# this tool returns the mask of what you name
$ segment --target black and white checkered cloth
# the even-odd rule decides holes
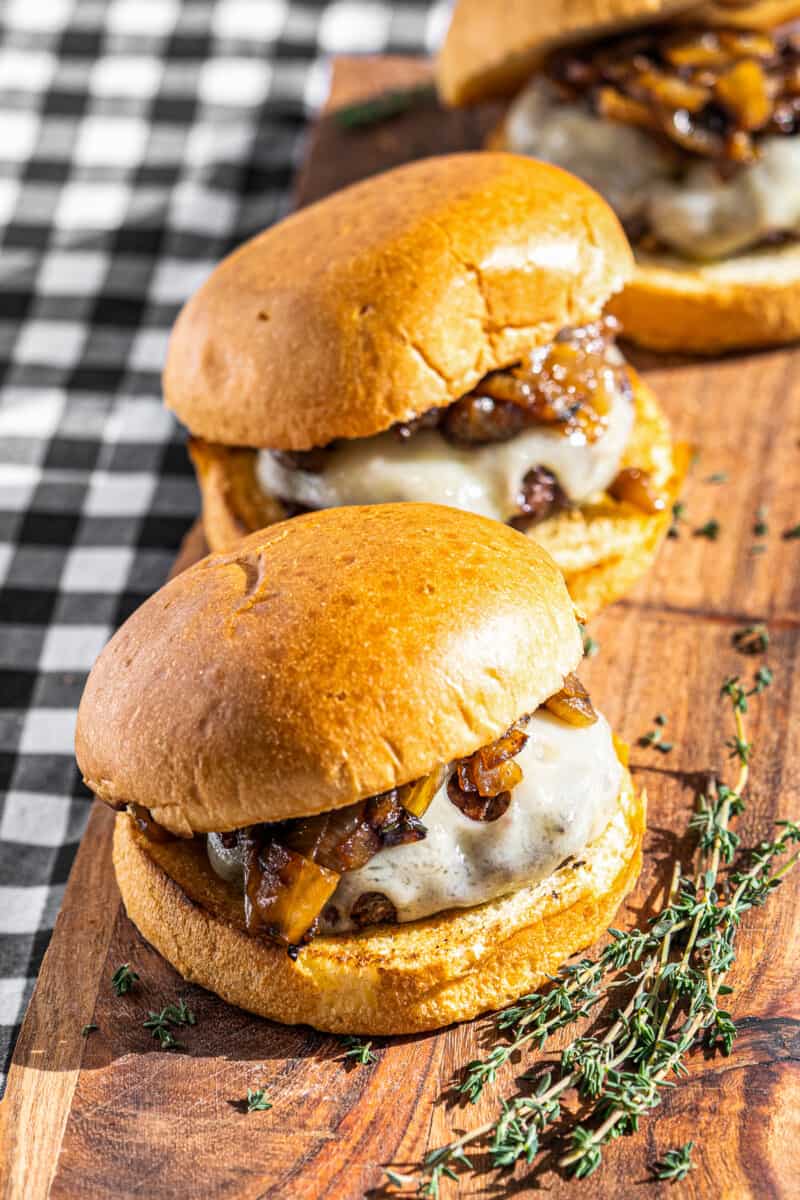
[[[181,433],[161,406],[159,377],[169,329],[180,304],[230,248],[283,213],[308,113],[325,97],[328,55],[339,52],[422,52],[438,43],[447,15],[448,3],[353,0],[313,3],[261,0],[5,0],[0,7],[0,661],[0,1070],[7,1060],[55,918],[90,803],[73,761],[75,709],[90,665],[114,628],[163,581],[183,535],[199,509]]]

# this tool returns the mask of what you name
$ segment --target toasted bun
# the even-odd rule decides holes
[[[474,908],[453,910],[414,923],[377,927],[356,934],[315,938],[293,963],[284,950],[242,929],[242,897],[210,870],[203,841],[147,843],[126,813],[117,817],[114,841],[114,865],[127,913],[147,940],[188,980],[201,984],[235,1005],[285,1024],[308,1024],[329,1032],[388,1035],[434,1029],[500,1007],[544,982],[570,956],[590,944],[604,932],[640,872],[646,797],[635,795],[627,770],[617,812],[605,830],[576,861],[566,863],[545,881]]]
[[[643,346],[662,351],[708,354],[734,349],[763,347],[788,343],[800,338],[800,243],[794,242],[782,246],[758,249],[708,264],[695,264],[675,256],[638,254],[636,274],[623,293],[613,299],[609,308],[622,320],[626,337]]]
[[[517,360],[522,351],[550,340],[563,327],[592,320],[632,273],[632,255],[616,217],[595,191],[560,169],[517,156],[474,153],[425,159],[361,182],[296,213],[250,241],[225,260],[182,310],[172,334],[164,376],[165,400],[195,435],[222,444],[295,450],[324,445],[334,439],[367,436],[463,396],[488,372]]]
[[[600,37],[626,28],[655,22],[698,5],[690,0],[572,0],[567,4],[562,0],[503,0],[501,4],[477,0],[458,0],[446,38],[437,61],[437,84],[441,98],[448,105],[461,106],[488,98],[514,95],[554,48],[590,37]]]
[[[497,738],[521,715],[535,710],[579,663],[582,647],[572,605],[562,576],[548,555],[521,534],[488,519],[429,504],[333,509],[297,518],[251,536],[228,555],[210,556],[178,576],[143,604],[110,641],[93,668],[80,706],[76,739],[78,760],[89,787],[108,803],[136,802],[150,809],[156,822],[178,833],[219,831],[335,809],[414,779]]]
[[[621,466],[637,466],[650,472],[656,485],[669,501],[663,513],[652,515],[606,496],[595,503],[552,516],[532,528],[530,536],[547,550],[564,573],[574,602],[588,616],[626,593],[651,564],[671,521],[671,502],[676,499],[684,477],[688,459],[685,448],[672,443],[668,421],[652,392],[638,376],[633,376],[637,420]],[[253,530],[257,504],[252,497],[261,495],[259,512],[271,504],[275,509],[274,521],[284,516],[280,502],[263,494],[256,479],[256,453],[193,441],[191,449],[203,499],[203,522],[207,541],[212,550],[222,552],[231,549],[243,535]]]
[[[502,4],[476,0],[458,0],[437,65],[437,84],[443,102],[456,107],[495,97],[512,96],[540,66],[549,53],[563,45],[603,37],[635,27],[669,21],[745,28],[770,29],[800,16],[800,0],[774,0],[744,5],[737,2],[700,3],[696,0],[571,0],[567,5],[561,0],[503,0]]]

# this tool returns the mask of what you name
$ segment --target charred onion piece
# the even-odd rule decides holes
[[[521,781],[523,774],[519,764],[512,761],[526,744],[528,735],[517,725],[511,727],[504,736],[456,763],[448,781],[448,797],[468,818],[479,821],[495,821],[509,808],[511,790]]]
[[[452,803],[456,805],[465,816],[474,821],[490,823],[504,815],[508,808],[511,800],[511,791],[503,791],[494,796],[483,798],[475,792],[464,792],[459,786],[455,772],[448,781],[448,796]]]
[[[557,510],[569,507],[569,500],[554,475],[540,465],[529,470],[523,478],[517,498],[517,503],[521,520],[515,518],[515,524],[527,526],[545,519]]]
[[[397,914],[394,905],[382,892],[365,892],[360,895],[351,908],[350,917],[354,924],[359,928],[364,928],[371,925],[393,923],[397,922]]]
[[[566,99],[581,99],[607,119],[649,130],[691,155],[713,160],[722,174],[756,158],[759,152],[757,134],[796,134],[800,128],[800,115],[785,104],[788,98],[796,95],[800,50],[796,34],[788,27],[771,33],[747,30],[696,28],[669,33],[662,29],[615,36],[606,40],[555,52],[547,68],[550,76]]]
[[[273,841],[259,850],[257,838],[251,838],[245,850],[245,919],[248,932],[264,932],[270,937],[289,946],[297,946],[309,931],[337,887],[340,875]]]
[[[598,718],[587,691],[577,676],[571,673],[565,677],[563,688],[544,702],[544,707],[554,715],[566,723],[576,726],[588,726],[594,724]]]
[[[588,441],[594,441],[603,432],[615,393],[631,390],[627,366],[610,355],[618,328],[613,318],[606,317],[590,325],[563,330],[552,343],[534,349],[526,360],[486,375],[473,391],[446,408],[434,410],[420,418],[394,427],[395,433],[406,440],[421,429],[437,427],[445,438],[458,445],[484,445],[508,440],[526,428],[538,425],[550,426],[566,435],[580,431]]]
[[[384,847],[418,841],[425,837],[425,828],[416,815],[404,808],[399,799],[400,788],[341,809],[290,822],[279,837],[283,843],[326,868],[341,873],[360,868]]]
[[[665,507],[665,499],[657,492],[647,471],[631,466],[620,471],[608,488],[609,494],[615,499],[629,503],[650,515],[663,511]]]

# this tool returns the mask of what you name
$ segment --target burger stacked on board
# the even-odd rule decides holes
[[[352,504],[409,501],[444,503],[510,524],[534,536],[563,570],[573,597],[588,614],[624,593],[649,565],[666,530],[685,464],[658,403],[615,344],[619,325],[602,310],[632,276],[633,259],[619,221],[597,193],[560,169],[512,155],[473,153],[424,160],[369,179],[295,214],[248,242],[223,262],[184,307],[171,338],[164,379],[166,402],[187,426],[202,491],[205,534],[212,550],[227,550],[240,536],[299,513]]]
[[[366,181],[290,217],[230,255],[186,306],[173,331],[165,374],[165,400],[189,427],[211,554],[146,601],[113,638],[90,675],[78,717],[77,754],[88,787],[118,811],[113,860],[127,912],[143,934],[185,977],[258,1014],[338,1032],[388,1034],[435,1028],[499,1006],[534,988],[606,928],[640,871],[645,799],[633,791],[624,751],[575,674],[584,650],[574,601],[591,612],[623,593],[651,562],[668,525],[685,464],[658,403],[616,346],[617,324],[603,310],[630,278],[634,262],[620,222],[599,194],[559,168],[505,153],[477,153],[425,160]]]
[[[577,0],[567,6],[554,0],[504,0],[500,3],[459,0],[438,64],[439,89],[445,102],[460,106],[493,97],[509,97],[508,111],[489,144],[559,164],[588,181],[608,199],[633,241],[638,268],[612,307],[632,339],[655,349],[706,352],[787,342],[800,336],[800,8],[799,0],[766,0],[762,3],[699,3],[686,0]]]
[[[77,754],[87,785],[118,811],[113,859],[126,910],[141,932],[183,975],[243,1007],[280,1021],[340,1032],[388,1034],[435,1028],[503,1004],[535,987],[606,928],[640,871],[645,801],[633,791],[622,748],[576,676],[583,646],[570,597],[555,563],[532,540],[506,525],[458,510],[415,503],[337,508],[298,517],[251,536],[229,552],[210,556],[169,582],[131,617],[103,651],[88,681],[78,717]]]

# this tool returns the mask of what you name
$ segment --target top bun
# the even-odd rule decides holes
[[[568,5],[559,0],[503,0],[502,5],[487,3],[483,0],[458,0],[438,61],[437,80],[441,98],[450,105],[467,105],[484,99],[513,95],[529,78],[550,52],[561,46],[675,19],[683,23],[767,29],[800,16],[800,0],[770,0],[744,5],[738,0],[703,3],[693,0],[572,0]]]
[[[245,244],[220,264],[181,312],[172,334],[164,376],[165,401],[196,436],[227,444],[297,451],[335,440],[368,436],[465,395],[489,371],[510,364],[533,345],[547,342],[563,327],[592,320],[632,274],[632,255],[619,223],[603,199],[588,186],[558,168],[508,154],[472,153],[425,159],[365,180],[294,214]]]
[[[583,646],[564,580],[551,558],[527,537],[497,522],[449,508],[410,503],[323,510],[270,527],[243,540],[233,552],[206,558],[168,583],[129,618],[101,654],[89,677],[78,715],[76,751],[87,784],[101,798],[117,806],[131,800],[150,809],[156,821],[179,834],[225,830],[335,809],[417,778],[499,737],[520,716],[536,709],[580,662]]]

